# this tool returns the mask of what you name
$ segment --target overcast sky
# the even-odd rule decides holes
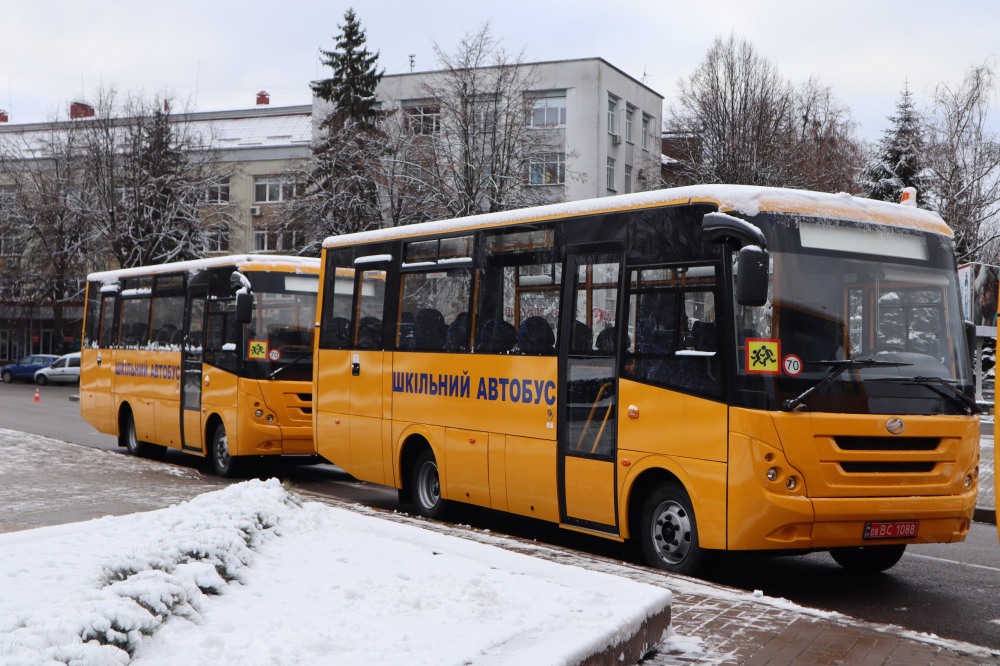
[[[65,116],[71,100],[91,96],[99,85],[111,85],[122,91],[167,94],[196,111],[253,106],[256,91],[268,90],[273,106],[310,103],[309,81],[329,75],[319,61],[318,49],[332,49],[346,8],[353,7],[366,31],[369,48],[380,52],[380,63],[387,73],[408,72],[412,53],[418,71],[436,69],[434,45],[451,53],[462,37],[487,23],[509,52],[523,51],[526,62],[601,57],[663,94],[668,108],[681,80],[693,72],[716,37],[733,34],[746,39],[787,78],[798,83],[813,75],[832,88],[836,97],[851,107],[865,139],[878,140],[907,81],[919,105],[928,102],[937,84],[958,84],[967,68],[1000,55],[1000,4],[992,0],[913,0],[909,2],[858,0],[819,3],[806,0],[636,0],[629,2],[571,0],[478,2],[474,0],[401,1],[397,0],[286,0],[266,3],[255,0],[173,0],[164,4],[122,0],[0,0],[0,108],[8,110],[11,123],[36,122]]]

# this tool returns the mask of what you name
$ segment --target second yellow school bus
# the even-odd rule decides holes
[[[735,186],[696,186],[528,209],[330,238],[324,244],[314,384],[316,451],[359,479],[392,486],[423,515],[435,517],[459,502],[535,517],[598,536],[637,542],[649,563],[679,573],[695,572],[707,550],[828,551],[846,568],[873,571],[894,566],[910,543],[963,541],[969,529],[978,485],[979,421],[971,394],[969,346],[959,303],[952,234],[938,216],[912,207],[809,192]],[[335,283],[350,274],[353,290]]]
[[[246,457],[288,454],[314,455],[312,431],[312,339],[318,288],[319,260],[271,255],[236,255],[95,273],[88,276],[80,382],[81,415],[99,431],[118,436],[120,444],[134,454],[148,454],[171,448],[210,458],[216,474],[231,477]]]

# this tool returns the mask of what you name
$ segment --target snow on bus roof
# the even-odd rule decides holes
[[[240,254],[242,255],[231,255],[113,270],[90,273],[87,281],[112,282],[125,278],[183,271],[195,271],[223,266],[235,266],[240,269],[247,268],[263,270],[270,269],[288,269],[310,273],[318,273],[321,261],[317,258],[296,256]]]
[[[834,194],[792,189],[737,185],[695,185],[555,204],[416,224],[329,237],[324,240],[323,248],[416,236],[475,230],[514,223],[527,223],[581,215],[641,209],[670,204],[695,203],[715,203],[721,212],[733,212],[751,216],[764,212],[782,212],[810,216],[868,222],[911,228],[952,236],[952,231],[936,213],[894,203],[861,198],[845,193]]]

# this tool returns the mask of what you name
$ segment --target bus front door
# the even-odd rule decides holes
[[[193,288],[188,294],[185,314],[183,344],[181,356],[182,378],[180,412],[182,431],[182,450],[203,452],[203,440],[201,410],[204,349],[204,326],[207,296],[207,291]]]
[[[564,523],[605,533],[619,534],[616,505],[617,399],[618,374],[617,353],[622,332],[618,330],[622,255],[618,253],[569,255],[566,263],[567,287],[564,296],[560,343],[560,389],[558,474],[561,518]]]

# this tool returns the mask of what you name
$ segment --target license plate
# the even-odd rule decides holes
[[[889,539],[916,538],[918,531],[919,521],[896,521],[892,522],[868,522],[865,526],[863,538],[867,540],[870,539]]]

